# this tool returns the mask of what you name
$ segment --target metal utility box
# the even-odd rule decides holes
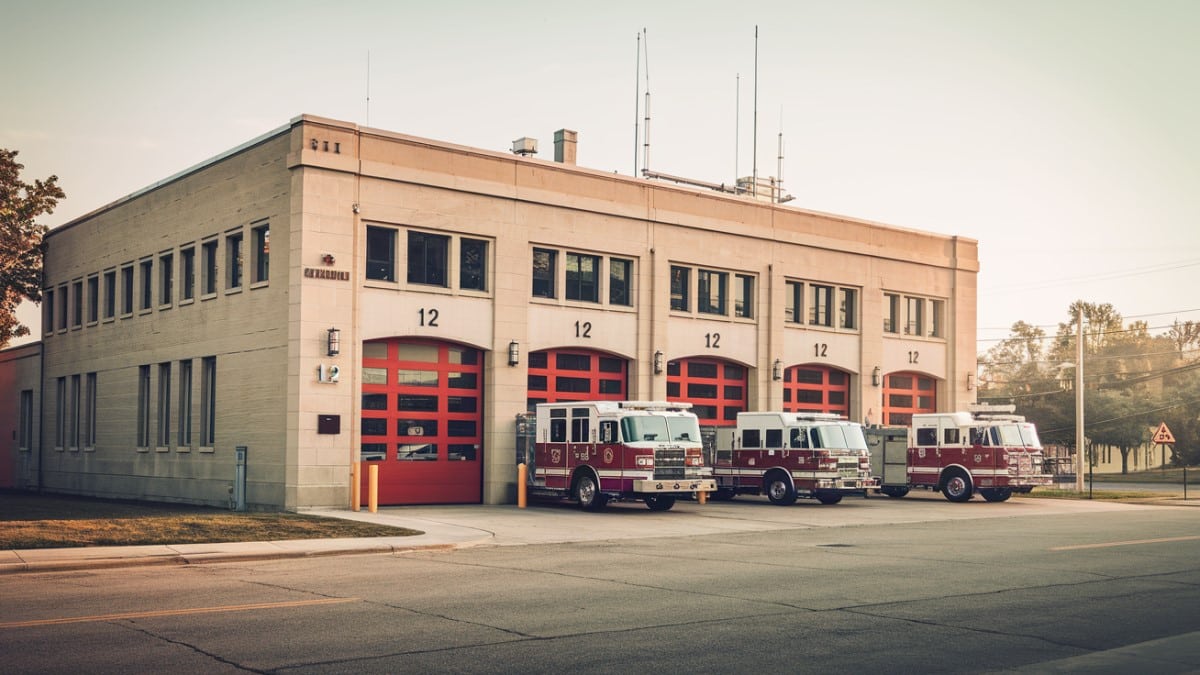
[[[897,428],[877,427],[864,429],[868,447],[870,451],[870,461],[872,475],[879,478],[881,488],[890,487],[904,488],[908,485],[907,466],[907,428]]]

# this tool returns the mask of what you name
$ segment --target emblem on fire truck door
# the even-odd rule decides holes
[[[560,462],[561,458],[561,452],[559,448],[555,448],[551,450],[551,463],[556,464]]]
[[[978,454],[974,455],[974,460],[977,464],[982,462],[982,455]]]
[[[613,460],[614,456],[613,450],[610,448],[605,448],[604,453],[604,462],[607,464],[611,464]]]
[[[923,448],[919,448],[918,451],[918,457],[922,459],[926,458],[925,457],[925,449]]]

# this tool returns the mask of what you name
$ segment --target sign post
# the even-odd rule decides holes
[[[1165,472],[1166,464],[1166,456],[1165,458],[1166,446],[1175,444],[1175,438],[1165,423],[1166,422],[1162,422],[1156,431],[1153,436],[1152,442],[1160,446],[1162,455],[1161,466],[1161,470]]]

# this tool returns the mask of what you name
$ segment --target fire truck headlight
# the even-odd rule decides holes
[[[639,468],[654,468],[654,460],[653,456],[647,455],[643,455],[636,458],[636,466]]]
[[[685,466],[703,466],[703,458],[698,456],[690,456],[685,459]]]

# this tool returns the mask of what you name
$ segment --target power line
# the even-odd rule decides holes
[[[1122,316],[1122,320],[1162,316],[1169,316],[1196,312],[1200,312],[1200,308],[1180,310],[1152,313],[1136,315]],[[1028,324],[1031,328],[1056,328],[1064,324],[1071,325],[1075,324],[1073,319],[1069,321],[1052,324],[1042,324],[1038,325]],[[1011,326],[1005,327],[980,327],[976,329],[980,331],[987,330],[1012,330]],[[1004,338],[998,339],[991,339],[987,341],[996,341]]]
[[[1079,283],[1110,280],[1142,275],[1171,271],[1200,265],[1200,260],[1193,259],[1164,263],[1122,271],[1053,280],[1048,282],[1016,284],[1005,286],[994,287],[982,292],[984,294],[1018,291],[1040,290],[1048,288],[1073,285]]]
[[[1195,399],[1190,401],[1183,401],[1153,409],[1127,414],[1096,422],[1088,421],[1087,426],[1092,428],[1105,425],[1110,423],[1151,414],[1184,406],[1188,406],[1200,404],[1200,399]],[[1067,427],[1043,430],[1039,430],[1039,433],[1047,435],[1064,431],[1069,431],[1074,429],[1073,425],[1072,427]]]

